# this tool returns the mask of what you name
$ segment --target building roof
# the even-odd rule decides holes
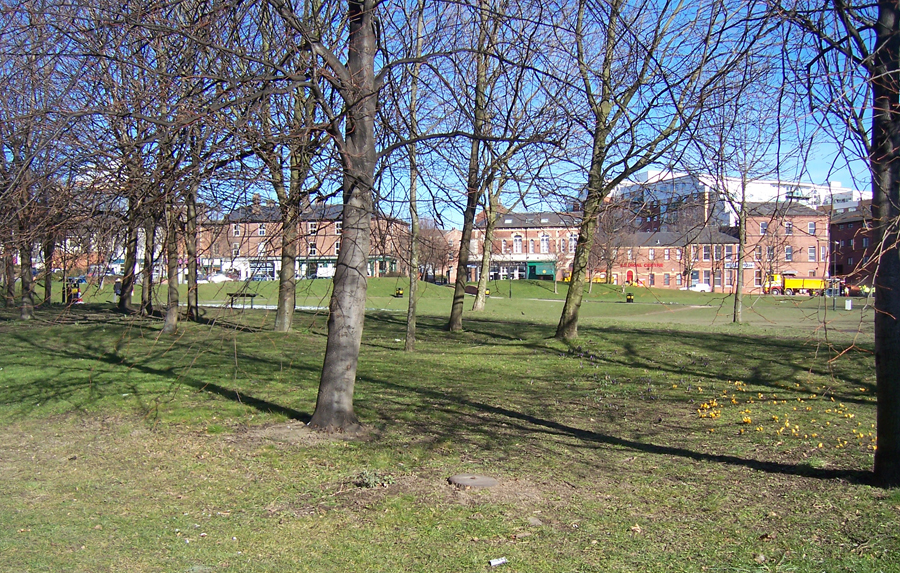
[[[825,215],[821,212],[807,206],[791,201],[786,202],[746,202],[747,215],[754,217],[813,216],[820,217]]]
[[[737,244],[739,239],[711,228],[708,227],[675,232],[670,231],[644,232],[634,233],[628,236],[626,243],[636,246],[652,247],[657,245],[662,246],[684,246],[692,244]]]
[[[872,219],[871,204],[864,204],[855,209],[844,212],[832,214],[831,224],[838,224],[850,222],[857,222]]]
[[[577,227],[581,221],[580,215],[569,213],[543,212],[534,212],[518,213],[509,212],[498,215],[495,225],[495,229],[542,228],[566,227],[571,228]],[[485,226],[483,221],[476,225],[481,228]]]
[[[279,206],[267,204],[252,204],[239,207],[227,214],[225,220],[230,223],[281,222],[281,211]],[[340,220],[342,212],[342,205],[317,204],[304,211],[300,215],[300,220],[305,221]]]

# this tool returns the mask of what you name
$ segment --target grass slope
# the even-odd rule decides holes
[[[309,433],[303,425],[313,410],[325,339],[323,311],[298,312],[294,333],[270,333],[271,311],[208,309],[209,324],[185,324],[176,337],[158,338],[159,322],[115,315],[102,304],[40,311],[37,321],[21,323],[12,311],[0,312],[0,471],[0,571],[487,571],[489,559],[507,557],[503,571],[900,571],[900,494],[868,485],[874,444],[874,381],[871,324],[866,310],[832,312],[827,300],[760,299],[747,311],[749,325],[731,325],[724,296],[640,291],[635,304],[621,303],[621,290],[598,289],[585,305],[579,342],[569,347],[550,338],[561,303],[516,297],[517,289],[544,287],[515,283],[512,300],[495,291],[484,314],[467,314],[465,333],[444,332],[449,288],[423,297],[418,350],[403,353],[405,299],[393,299],[388,282],[372,290],[366,328],[356,393],[357,412],[372,430],[367,440],[347,441]],[[445,480],[462,472],[497,477],[497,488],[457,491]],[[317,282],[309,296],[324,297],[327,281]]]

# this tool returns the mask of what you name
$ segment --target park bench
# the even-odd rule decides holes
[[[232,292],[230,293],[226,293],[229,298],[229,303],[232,309],[234,308],[234,302],[236,298],[250,298],[251,308],[252,310],[253,306],[253,300],[259,293],[241,292]]]

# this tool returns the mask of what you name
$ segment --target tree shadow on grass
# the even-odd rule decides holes
[[[505,419],[505,423],[517,425],[523,431],[565,436],[590,444],[614,446],[654,455],[667,456],[740,467],[767,473],[807,477],[824,480],[844,480],[855,484],[874,485],[874,475],[869,471],[819,469],[806,465],[764,461],[724,454],[705,453],[684,448],[643,442],[594,431],[587,430],[503,407],[494,406],[459,396],[450,397],[444,393],[377,379],[366,378],[367,382],[403,393],[417,393],[433,400],[451,400],[454,405],[462,405],[483,413],[491,414]],[[456,433],[453,429],[448,428],[450,434]]]

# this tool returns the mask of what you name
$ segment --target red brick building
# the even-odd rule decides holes
[[[272,201],[264,203],[256,195],[251,204],[240,207],[229,213],[220,221],[206,223],[201,233],[201,267],[208,270],[234,273],[242,280],[250,278],[275,280],[281,267],[281,209]],[[298,225],[300,236],[295,274],[303,278],[332,277],[341,244],[341,221],[342,209],[340,205],[315,204],[301,214]],[[372,221],[373,232],[369,264],[369,276],[383,276],[406,273],[405,257],[408,225],[394,218],[376,217]]]
[[[876,257],[876,247],[872,225],[871,202],[864,202],[856,208],[832,213],[830,224],[831,246],[831,275],[840,279],[846,284],[855,286],[862,285],[873,285],[874,266],[873,262]]]

